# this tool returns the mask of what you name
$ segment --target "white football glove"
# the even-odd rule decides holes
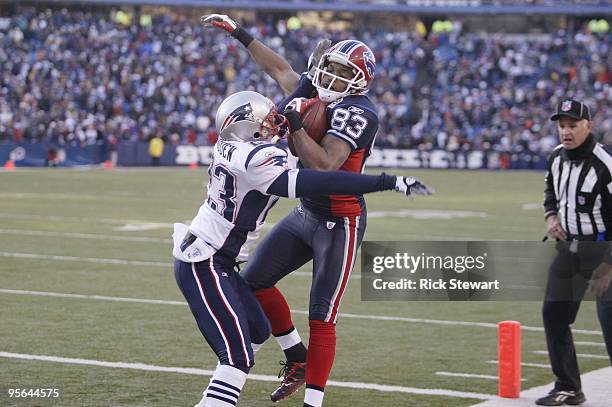
[[[432,195],[435,191],[434,189],[429,187],[423,183],[419,180],[413,177],[409,177],[397,176],[395,191],[398,192],[404,193],[407,197],[412,198],[416,195]]]
[[[307,75],[310,80],[314,78],[315,69],[318,65],[322,56],[330,47],[332,43],[330,39],[323,39],[318,42],[316,46],[310,55],[308,61],[308,71]]]
[[[204,27],[216,27],[221,28],[231,34],[237,29],[238,25],[233,19],[226,15],[220,14],[210,14],[201,17],[201,22]]]

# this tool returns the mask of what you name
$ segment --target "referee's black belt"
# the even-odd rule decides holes
[[[609,240],[607,239],[606,238],[605,233],[600,233],[602,234],[579,235],[568,234],[568,236],[567,240],[570,241],[600,241]]]

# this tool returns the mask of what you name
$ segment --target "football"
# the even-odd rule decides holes
[[[321,101],[317,96],[316,102],[311,105],[303,112],[301,116],[303,127],[307,133],[315,142],[319,143],[326,133],[327,129],[327,125],[326,108],[328,103]],[[297,155],[292,139],[291,134],[288,135],[288,146],[293,155]]]

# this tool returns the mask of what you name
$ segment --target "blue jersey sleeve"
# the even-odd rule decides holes
[[[338,194],[362,194],[380,191],[391,190],[395,188],[396,180],[396,176],[390,175],[383,173],[377,176],[351,173],[343,171],[319,171],[307,169],[293,170],[286,171],[275,179],[269,186],[266,193],[273,195],[292,198],[314,196]]]
[[[338,102],[330,104],[327,109],[328,130],[327,134],[339,138],[348,143],[353,151],[363,148],[369,148],[375,137],[378,127],[378,117],[372,105],[364,103],[363,96],[355,96],[343,99]]]
[[[293,92],[279,103],[277,105],[277,112],[283,112],[289,102],[295,98],[305,98],[309,99],[315,97],[317,94],[316,88],[312,84],[306,73],[303,73],[300,78],[298,86]]]

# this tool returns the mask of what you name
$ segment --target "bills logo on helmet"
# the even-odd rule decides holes
[[[368,72],[369,76],[373,78],[375,74],[376,66],[375,58],[374,55],[371,50],[367,49],[369,50],[365,51],[363,55],[364,57],[365,66]]]
[[[238,121],[244,120],[248,120],[255,121],[253,113],[253,109],[250,103],[248,103],[238,107],[227,116],[221,127],[220,132],[224,130],[229,125]]]

